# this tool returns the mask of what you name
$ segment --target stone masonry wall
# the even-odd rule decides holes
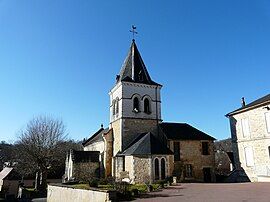
[[[87,163],[77,163],[73,164],[73,176],[74,176],[76,180],[80,180],[85,181],[91,180],[91,179],[100,177],[100,169],[99,171],[100,166],[99,162],[89,162]]]
[[[121,152],[122,144],[122,139],[121,135],[122,127],[122,121],[123,120],[119,119],[116,121],[111,123],[111,125],[110,125],[113,131],[113,156],[115,156],[120,150]]]
[[[122,148],[124,148],[130,144],[132,140],[138,136],[140,134],[146,132],[155,131],[157,127],[157,122],[156,120],[152,120],[134,119],[126,119],[124,120],[123,121],[123,133],[122,144]]]
[[[147,183],[151,182],[152,170],[152,162],[151,157],[135,157],[134,155],[134,182],[137,183]]]
[[[233,149],[235,156],[235,158],[238,162],[238,167],[242,167],[245,171],[251,181],[258,181],[260,176],[266,176],[270,178],[270,172],[269,174],[270,166],[270,160],[268,147],[270,146],[270,135],[267,130],[266,122],[265,117],[265,113],[268,112],[267,109],[264,108],[266,105],[257,108],[234,115],[230,119],[231,132],[233,143]],[[247,166],[246,162],[245,149],[247,147],[251,147],[253,152],[254,166]],[[248,121],[250,136],[244,137],[243,134],[243,130],[241,122],[242,119],[247,119]]]
[[[203,140],[204,141],[192,140],[184,140],[180,141],[177,142],[180,142],[180,162],[179,162],[175,161],[175,168],[180,169],[176,166],[181,162],[185,165],[187,164],[191,164],[193,168],[193,175],[194,181],[199,181],[203,182],[204,180],[203,168],[211,168],[211,173],[212,181],[215,181],[214,171],[215,167],[215,161],[214,146],[213,141],[205,141],[209,143],[209,155],[202,155],[202,142],[206,142]],[[174,151],[173,144],[174,141],[170,141],[169,144],[171,150]]]

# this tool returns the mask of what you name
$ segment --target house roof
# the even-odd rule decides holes
[[[168,139],[175,140],[215,140],[215,138],[197,129],[186,123],[172,123],[164,122],[160,124],[160,126],[163,132],[164,132]]]
[[[174,153],[164,144],[162,144],[160,140],[154,135],[150,132],[146,133],[143,133],[138,136],[123,152],[118,154],[119,155],[146,155],[161,154],[170,155]]]
[[[125,81],[153,85],[161,85],[152,80],[148,72],[140,54],[136,45],[135,40],[133,40],[127,56],[125,59],[124,63],[118,76],[117,77],[117,82],[121,81]]]
[[[267,95],[262,97],[246,105],[231,112],[225,115],[228,117],[242,112],[258,107],[259,107],[265,104],[270,103],[270,94]]]
[[[3,180],[12,172],[13,168],[9,167],[5,167],[0,173],[0,180]]]
[[[71,150],[70,153],[71,151],[72,158],[75,163],[84,162],[99,162],[99,156],[100,152],[98,151],[81,151]]]
[[[96,142],[103,141],[103,137],[102,136],[103,134],[108,132],[109,130],[109,128],[104,129],[102,126],[97,132],[92,135],[92,136],[82,143],[83,146],[86,146],[91,144],[92,143]]]

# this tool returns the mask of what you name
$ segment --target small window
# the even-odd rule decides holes
[[[136,96],[133,100],[133,111],[135,112],[139,112],[139,100]]]
[[[116,104],[114,99],[112,102],[112,114],[115,115],[116,113]]]
[[[247,137],[250,136],[249,123],[247,118],[241,120],[242,128],[243,137]]]
[[[150,103],[148,98],[145,98],[144,103],[144,112],[148,114],[150,113]]]
[[[268,146],[268,147],[269,159],[270,157],[270,146]]]
[[[250,167],[255,165],[254,164],[253,150],[251,146],[249,147],[244,148],[245,152],[246,164],[246,166]]]
[[[265,113],[265,118],[266,124],[267,132],[270,133],[270,113],[268,112]]]
[[[125,157],[124,155],[122,160],[123,166],[123,171],[125,171]]]
[[[180,142],[174,142],[174,161],[180,161]]]
[[[207,142],[202,142],[202,155],[209,155],[209,143]]]
[[[115,104],[115,113],[118,114],[119,112],[119,99],[117,97]]]
[[[191,164],[187,164],[186,167],[185,171],[187,171],[185,173],[187,178],[192,178],[193,176],[193,169]]]

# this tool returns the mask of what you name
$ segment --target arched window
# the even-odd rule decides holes
[[[136,96],[133,100],[133,111],[138,112],[139,112],[139,100]]]
[[[159,160],[156,158],[154,162],[155,172],[155,180],[159,180]]]
[[[148,98],[145,98],[144,101],[144,112],[149,114],[150,112],[150,103]]]
[[[165,179],[165,175],[166,177],[165,172],[165,160],[163,157],[161,160],[161,180]]]

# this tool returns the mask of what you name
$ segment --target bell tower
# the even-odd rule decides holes
[[[142,133],[153,132],[154,134],[157,130],[158,125],[161,121],[161,100],[160,91],[162,86],[152,80],[148,72],[139,52],[134,39],[133,39],[126,58],[119,73],[116,77],[116,83],[109,93],[110,97],[110,127],[113,131],[113,155],[115,155],[119,152],[123,151],[136,137]]]

